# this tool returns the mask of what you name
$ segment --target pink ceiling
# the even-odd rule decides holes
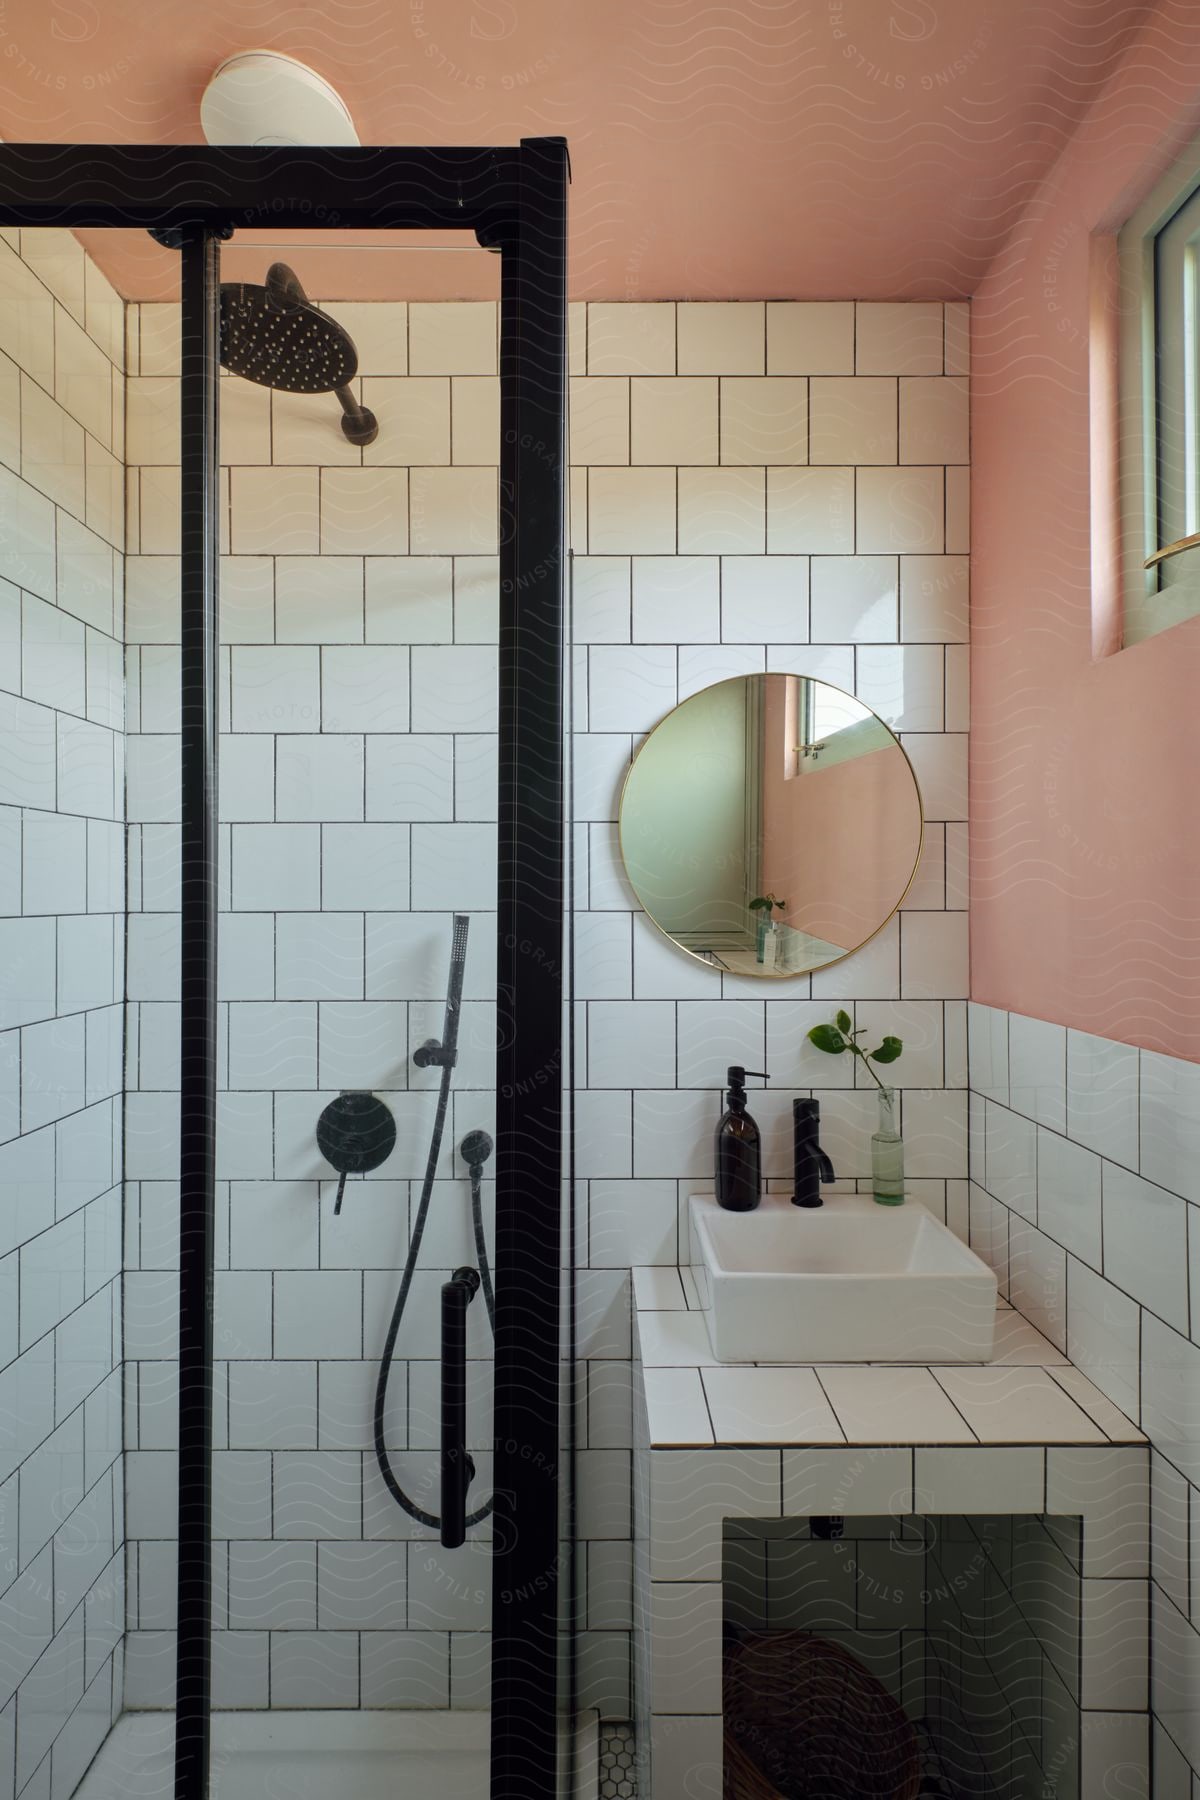
[[[501,143],[540,133],[567,135],[572,151],[572,292],[576,298],[950,296],[969,294],[1149,7],[1148,0],[690,0],[130,0],[7,0],[0,12],[0,135],[9,141],[201,142],[197,104],[212,68],[235,49],[274,47],[311,64],[342,92],[365,144]],[[495,260],[483,254],[311,252],[291,257],[312,291],[325,297],[470,297],[495,293]],[[91,234],[86,239],[123,294],[165,298],[176,262],[141,234]],[[263,249],[226,252],[230,275],[261,270]]]

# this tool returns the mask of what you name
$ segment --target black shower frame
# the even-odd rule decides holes
[[[504,148],[247,149],[188,146],[0,145],[0,226],[149,229],[180,247],[183,263],[181,425],[182,763],[182,961],[179,1614],[175,1800],[208,1800],[211,1696],[212,1320],[215,1171],[218,539],[217,535],[219,242],[237,229],[464,229],[501,254],[500,643],[499,724],[496,1315],[491,1794],[494,1800],[544,1800],[558,1790],[560,1659],[560,1461],[564,868],[564,666],[567,144],[563,138],[532,138]]]

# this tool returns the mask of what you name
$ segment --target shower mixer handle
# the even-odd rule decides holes
[[[394,1117],[383,1101],[369,1091],[349,1090],[342,1093],[325,1107],[317,1122],[316,1139],[321,1154],[340,1177],[333,1210],[336,1215],[341,1213],[346,1181],[348,1174],[364,1175],[383,1164],[395,1148],[396,1132]]]

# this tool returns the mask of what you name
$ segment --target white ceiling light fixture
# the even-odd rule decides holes
[[[202,98],[200,112],[203,132],[208,143],[215,146],[355,146],[360,143],[351,114],[333,87],[312,69],[281,52],[260,50],[236,53],[217,67]]]

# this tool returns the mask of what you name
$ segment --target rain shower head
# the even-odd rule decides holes
[[[309,304],[288,267],[278,262],[271,267],[265,285],[228,282],[221,285],[221,360],[229,370],[259,384],[292,392],[329,392],[347,384],[357,373],[357,354],[351,338],[333,318]]]
[[[345,328],[310,303],[297,277],[287,265],[279,261],[269,268],[265,284],[222,283],[220,295],[222,364],[232,372],[263,386],[294,393],[335,392],[343,408],[342,430],[351,442],[360,446],[372,442],[379,432],[375,415],[358,402],[348,387],[358,371],[357,351]]]

